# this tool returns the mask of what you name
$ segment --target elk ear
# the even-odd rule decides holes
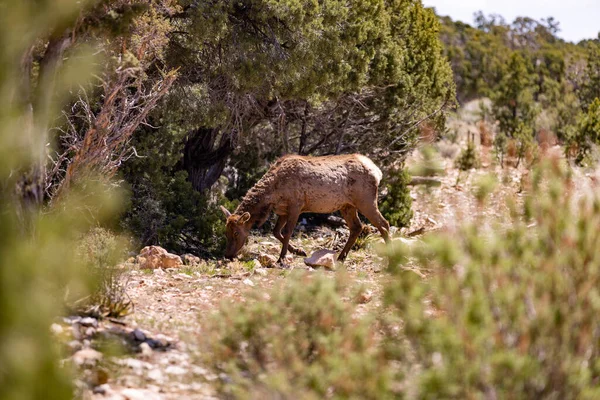
[[[239,222],[240,224],[244,224],[246,223],[250,220],[251,216],[248,212],[246,212],[240,217]]]
[[[221,205],[220,208],[224,214],[226,218],[228,218],[232,215],[231,214],[225,207]]]

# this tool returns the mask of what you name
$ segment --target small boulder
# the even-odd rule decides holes
[[[147,337],[146,336],[144,332],[138,328],[135,328],[131,333],[132,337],[137,341],[141,342],[145,341]]]
[[[359,304],[364,304],[368,303],[372,300],[373,294],[374,293],[370,290],[365,290],[363,291],[362,291],[358,294],[356,299]]]
[[[331,250],[326,249],[322,249],[313,253],[310,257],[304,258],[305,264],[311,267],[324,267],[330,269],[335,269],[336,256],[336,252]]]
[[[184,264],[180,256],[167,252],[164,248],[157,246],[148,246],[143,248],[137,258],[137,262],[140,268],[145,269],[156,269],[179,268]]]

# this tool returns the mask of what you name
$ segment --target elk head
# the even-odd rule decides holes
[[[250,221],[251,216],[248,212],[244,212],[242,215],[232,214],[225,208],[221,205],[221,209],[227,218],[226,227],[226,239],[227,241],[225,253],[225,258],[233,259],[239,252],[246,243],[252,225]]]

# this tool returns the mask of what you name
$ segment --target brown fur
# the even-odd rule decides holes
[[[273,233],[283,244],[279,262],[283,263],[287,250],[297,254],[305,254],[302,250],[297,249],[289,243],[290,238],[301,212],[328,213],[340,210],[350,229],[350,236],[338,259],[343,261],[362,230],[362,225],[358,217],[358,211],[370,220],[379,230],[385,240],[389,241],[389,224],[380,213],[377,206],[378,186],[381,179],[381,171],[365,156],[354,154],[340,156],[308,157],[291,155],[280,158],[247,194],[235,212],[231,215],[225,210],[227,217],[227,245],[226,256],[232,258],[239,252],[245,243],[251,228],[254,224],[261,225],[267,220],[272,211],[279,216]]]

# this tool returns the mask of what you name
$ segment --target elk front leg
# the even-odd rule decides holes
[[[282,232],[283,239],[282,242],[282,248],[280,256],[278,262],[282,267],[286,267],[285,258],[288,248],[291,236],[298,221],[300,214],[300,210],[296,208],[289,210]]]
[[[283,244],[284,236],[283,238],[282,232],[287,220],[287,216],[278,216],[273,233],[275,237]],[[294,254],[297,255],[306,257],[308,255],[301,249],[296,247],[289,243],[288,246],[288,250]]]

